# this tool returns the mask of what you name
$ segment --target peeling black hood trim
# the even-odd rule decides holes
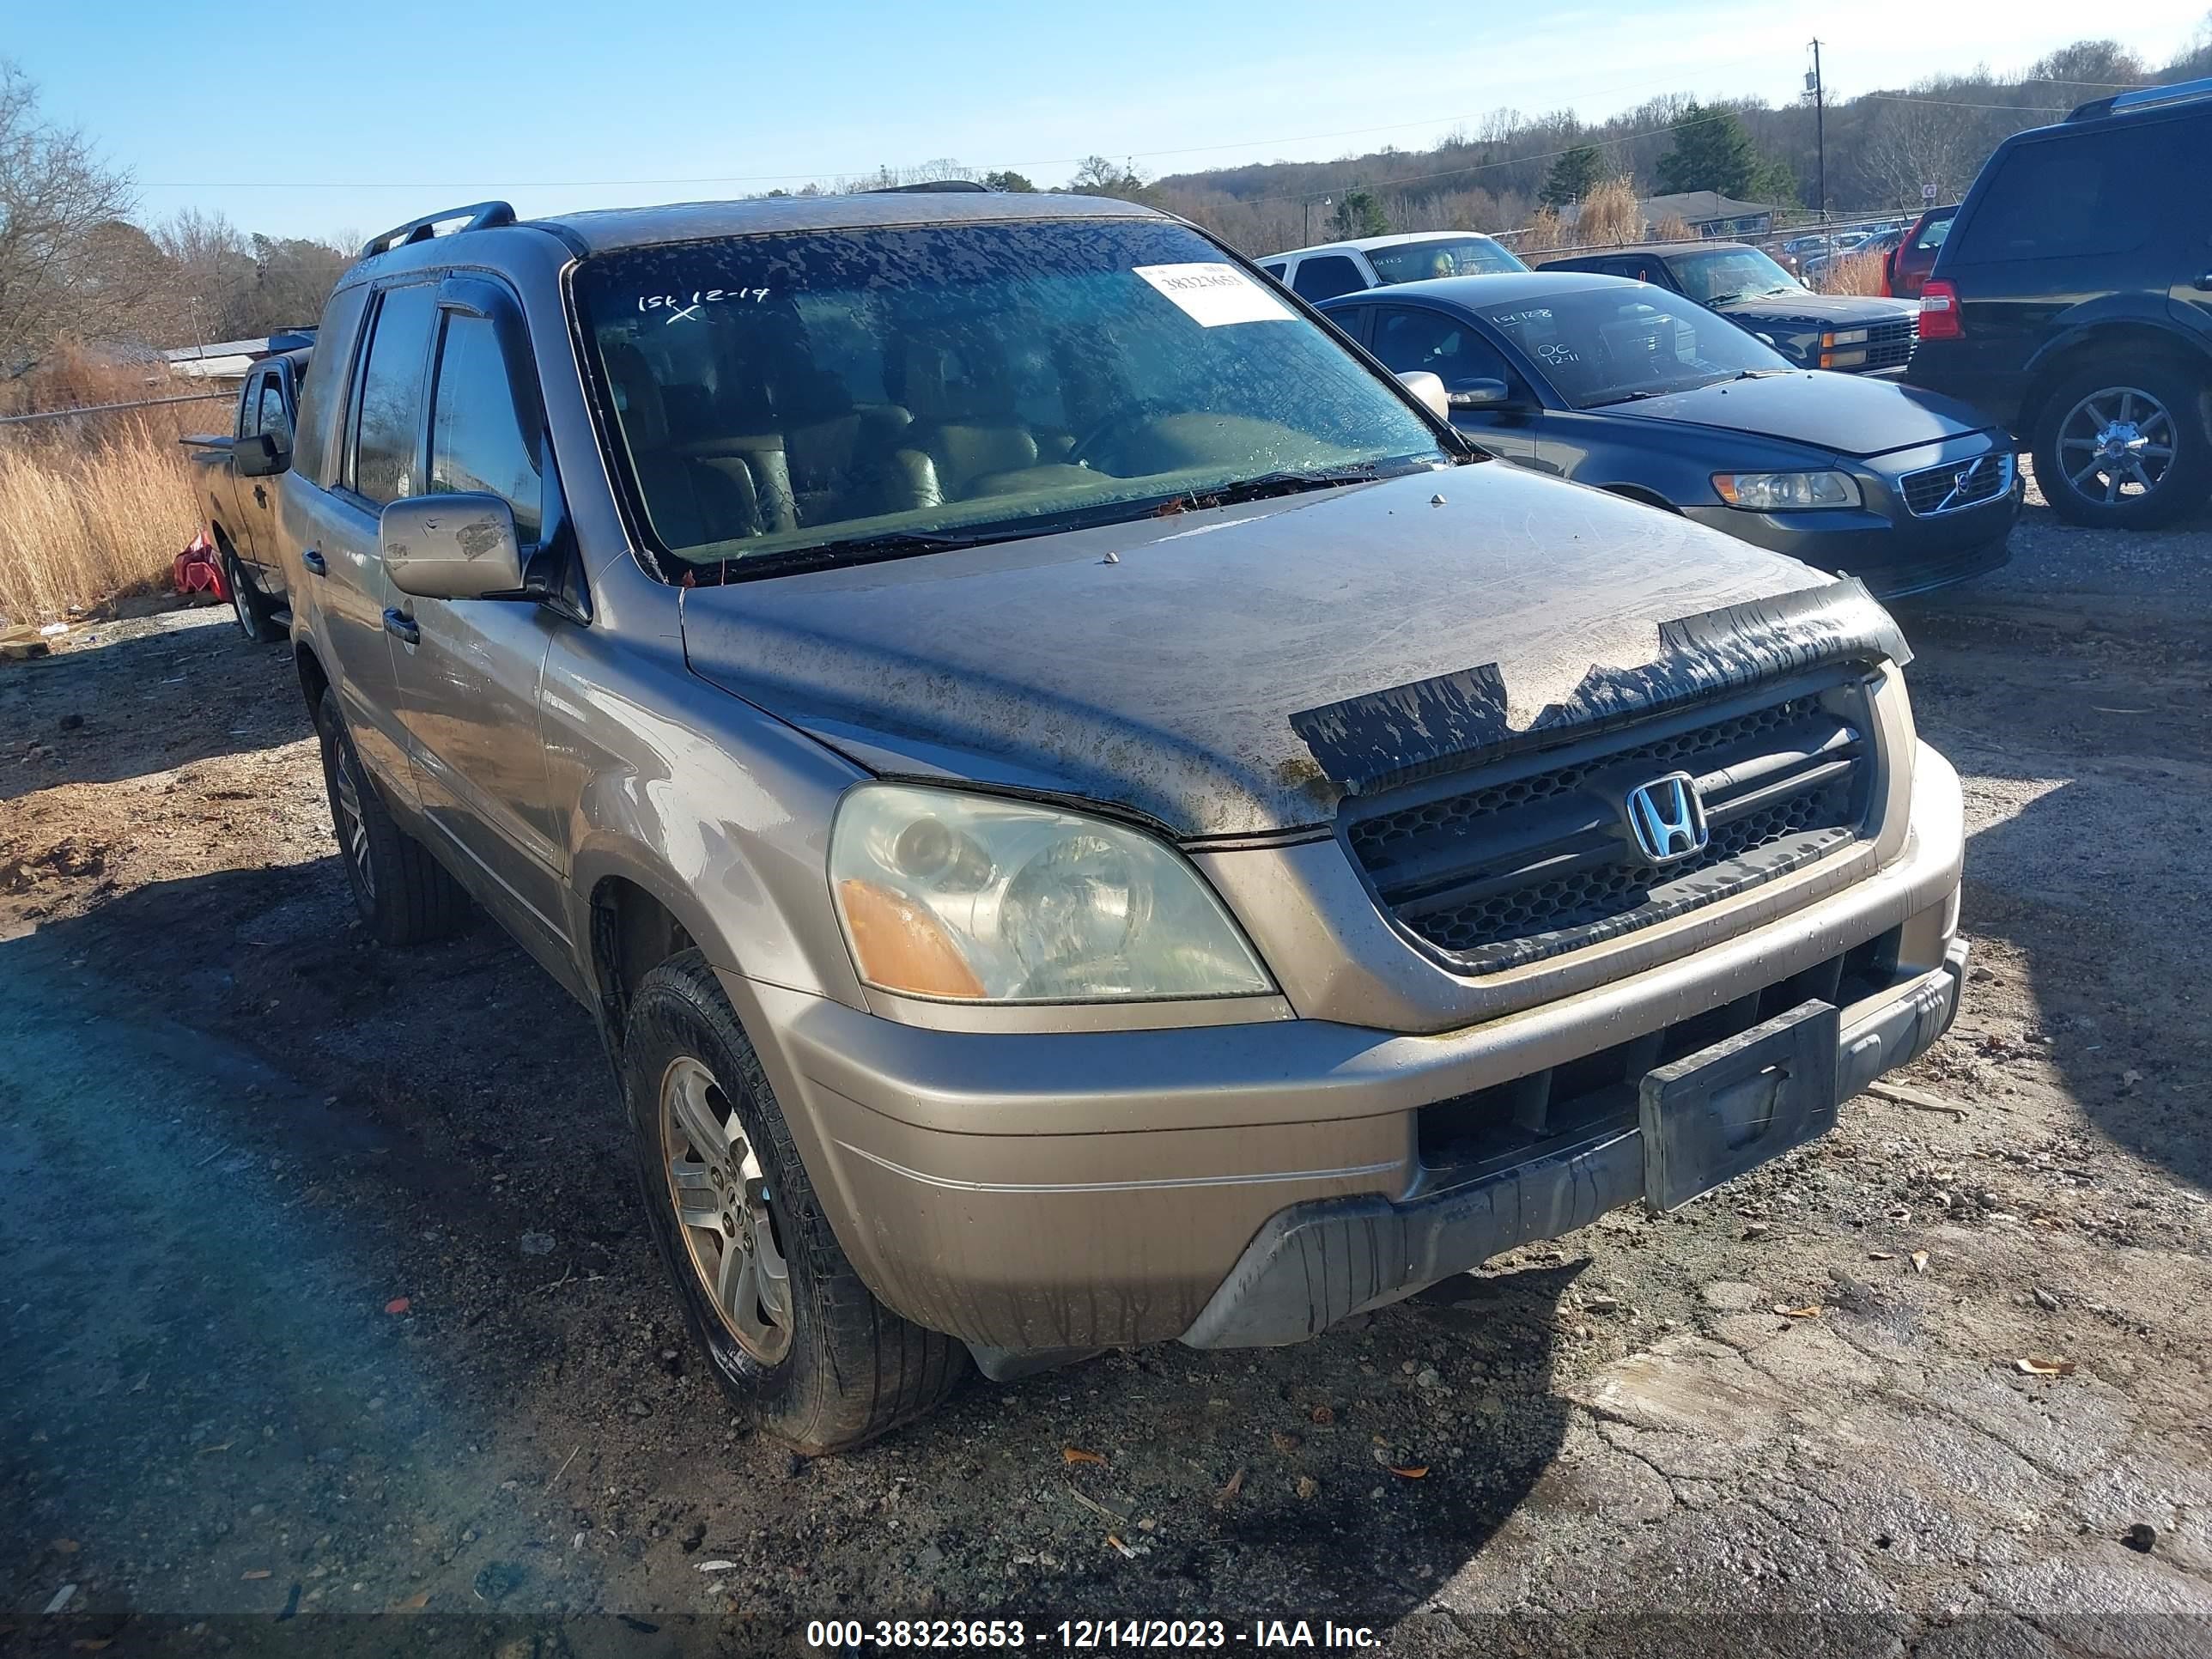
[[[1641,667],[1594,667],[1567,700],[1546,706],[1524,730],[1509,725],[1507,689],[1497,663],[1370,693],[1293,714],[1289,720],[1329,780],[1350,795],[1360,796],[1614,727],[1714,695],[1830,664],[1859,659],[1905,665],[1912,658],[1900,629],[1856,578],[1698,613],[1660,624],[1660,657]]]

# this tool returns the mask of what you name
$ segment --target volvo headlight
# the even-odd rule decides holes
[[[1857,482],[1848,474],[1836,471],[1721,473],[1713,475],[1712,484],[1724,502],[1735,507],[1760,511],[1789,511],[1859,506],[1862,499]]]
[[[906,994],[988,1002],[1075,1001],[1265,994],[1273,988],[1265,970],[1221,902],[1181,854],[1152,836],[1110,821],[1047,806],[951,790],[893,784],[864,784],[847,793],[832,828],[829,874],[839,915],[860,975],[869,985]]]

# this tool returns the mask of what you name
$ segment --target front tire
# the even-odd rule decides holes
[[[315,718],[333,824],[356,913],[379,944],[397,947],[449,937],[465,928],[471,918],[466,893],[422,844],[399,829],[381,801],[347,732],[336,692],[325,687],[318,702]]]
[[[2204,386],[2187,373],[2144,361],[2124,361],[2065,375],[2045,398],[2034,425],[2032,455],[2045,501],[2062,517],[2075,524],[2106,528],[2144,529],[2164,526],[2201,508],[2212,493],[2212,436],[2207,431]]]
[[[915,1325],[882,1305],[860,1279],[835,1237],[756,1054],[703,955],[695,949],[678,953],[643,975],[631,1000],[623,1044],[621,1073],[650,1226],[694,1338],[707,1351],[720,1388],[765,1433],[808,1456],[855,1448],[929,1412],[954,1389],[965,1370],[965,1350],[951,1339]]]
[[[273,619],[274,607],[252,582],[234,553],[226,546],[222,552],[224,577],[230,593],[234,620],[248,642],[267,645],[280,637]]]

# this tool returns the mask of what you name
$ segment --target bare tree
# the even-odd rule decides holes
[[[1885,190],[1892,204],[1911,204],[1923,200],[1923,186],[1934,185],[1939,201],[1957,201],[1978,169],[1989,147],[1974,124],[1972,112],[1927,102],[1896,102],[1882,106],[1863,149],[1866,168]]]
[[[83,132],[49,122],[40,112],[37,87],[12,60],[0,58],[0,375],[15,377],[31,370],[62,339],[107,331],[118,307],[137,291],[131,283],[102,279],[101,253],[114,252],[119,240],[100,233],[125,219],[135,203],[127,177],[104,166]]]

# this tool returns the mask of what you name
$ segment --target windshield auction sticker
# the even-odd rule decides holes
[[[1211,327],[1236,323],[1288,319],[1293,314],[1275,295],[1232,265],[1223,263],[1185,263],[1132,268],[1134,273],[1203,326]]]

